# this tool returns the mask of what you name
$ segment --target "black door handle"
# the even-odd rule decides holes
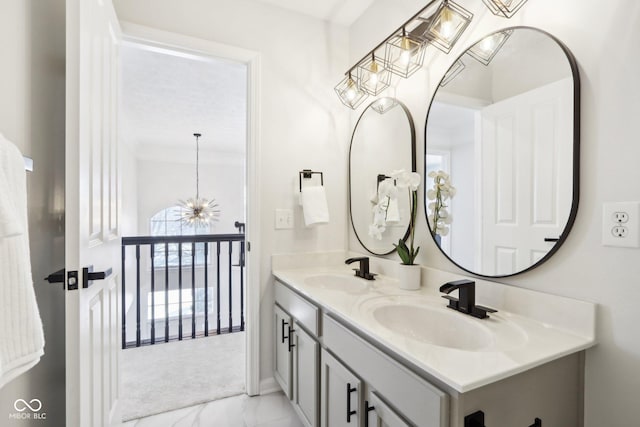
[[[357,391],[357,387],[352,388],[350,383],[347,383],[347,423],[350,423],[351,417],[352,415],[356,415],[357,411],[355,410],[351,410],[351,401],[350,397],[351,393]]]
[[[65,279],[65,269],[63,268],[47,276],[47,277],[43,279],[51,284],[54,283],[64,283]]]
[[[87,288],[92,284],[93,280],[104,280],[112,274],[112,268],[108,268],[107,270],[100,272],[94,272],[92,264],[88,267],[83,268],[83,288]]]
[[[558,242],[559,240],[559,238],[544,238],[544,241],[547,242]]]

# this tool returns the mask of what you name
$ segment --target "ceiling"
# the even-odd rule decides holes
[[[255,0],[257,1],[293,11],[342,25],[349,26],[372,4],[374,0]]]
[[[120,127],[123,140],[129,144],[134,144],[139,152],[165,148],[167,152],[185,149],[183,153],[187,155],[195,146],[194,132],[201,132],[200,151],[233,154],[244,153],[246,137],[246,92],[247,72],[246,65],[220,59],[189,56],[174,52],[145,49],[139,46],[124,45],[121,50],[122,80]],[[349,25],[365,11],[374,0],[254,0],[342,25]]]
[[[123,140],[138,147],[173,148],[183,148],[185,153],[195,153],[195,140],[193,133],[201,133],[200,150],[230,153],[244,153],[246,144],[246,130],[247,94],[246,90],[247,72],[246,65],[213,58],[204,58],[143,49],[126,45],[121,49],[122,82],[120,124]]]

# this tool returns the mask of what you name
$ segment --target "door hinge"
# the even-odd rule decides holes
[[[250,251],[251,249],[251,245],[249,241],[247,241],[247,251]]]

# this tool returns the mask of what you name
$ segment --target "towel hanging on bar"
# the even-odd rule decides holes
[[[0,388],[38,363],[44,352],[44,338],[42,324],[34,292],[31,268],[28,232],[26,184],[23,160],[18,148],[0,134],[0,287]]]

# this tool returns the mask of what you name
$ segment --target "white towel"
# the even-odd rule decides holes
[[[309,186],[302,188],[302,202],[305,224],[307,227],[315,224],[329,223],[329,215],[325,189],[323,186]]]
[[[387,223],[396,223],[400,222],[400,214],[398,204],[398,199],[394,198],[389,200],[386,212],[386,218],[385,218]]]
[[[33,287],[28,240],[26,177],[23,158],[18,149],[0,134],[0,352],[0,388],[13,379],[37,364],[44,352],[44,334]]]

